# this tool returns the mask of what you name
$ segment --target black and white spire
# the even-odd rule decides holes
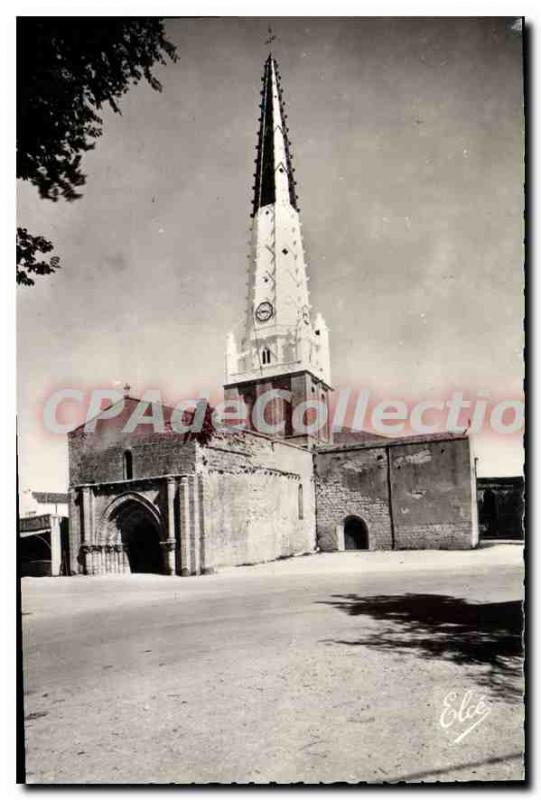
[[[249,263],[246,311],[243,325],[239,319],[239,329],[228,336],[226,355],[226,371],[228,384],[305,371],[328,386],[330,382],[329,348],[327,328],[321,314],[314,314],[309,299],[307,268],[303,244],[290,150],[277,64],[270,53],[265,63],[262,82],[260,127],[258,139],[253,207],[252,239]]]
[[[252,215],[255,215],[260,208],[275,203],[280,189],[286,188],[291,206],[298,210],[288,132],[285,119],[283,98],[277,63],[270,53],[266,61],[262,81],[260,126],[258,139],[254,194]]]

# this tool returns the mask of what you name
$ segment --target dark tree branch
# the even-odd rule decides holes
[[[30,274],[36,274],[40,275],[49,274],[60,268],[60,260],[57,256],[53,256],[46,260],[39,258],[39,254],[45,254],[50,252],[54,249],[52,243],[41,236],[34,236],[28,233],[27,229],[18,227],[17,232],[17,283],[24,285],[34,285],[34,281]]]
[[[56,202],[60,198],[70,201],[79,198],[86,179],[81,167],[82,155],[95,147],[96,140],[102,135],[102,120],[99,113],[105,103],[116,113],[120,113],[119,101],[132,85],[145,78],[154,90],[161,91],[161,85],[151,71],[152,66],[178,60],[175,47],[165,39],[162,21],[157,18],[69,18],[19,17],[17,23],[17,177],[35,185],[42,198]],[[29,270],[41,275],[54,271],[59,265],[49,261],[35,262],[33,270],[17,261],[17,281],[27,285],[34,284],[28,277]],[[32,237],[26,232],[26,246],[19,251],[19,230],[17,253],[29,254],[28,241],[39,242],[34,252],[50,252],[39,248],[47,241],[40,237]]]

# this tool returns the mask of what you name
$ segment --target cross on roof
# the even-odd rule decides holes
[[[271,45],[274,40],[276,40],[277,37],[273,34],[271,26],[269,26],[268,31],[269,37],[265,40],[265,44]]]

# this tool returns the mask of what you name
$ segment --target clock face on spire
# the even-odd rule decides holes
[[[274,314],[274,310],[272,305],[269,301],[264,301],[259,304],[256,309],[255,313],[256,319],[260,322],[265,322],[269,320]]]

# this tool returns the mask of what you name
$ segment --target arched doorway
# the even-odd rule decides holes
[[[99,543],[105,548],[113,546],[121,553],[120,560],[124,567],[119,570],[135,573],[166,573],[164,556],[161,543],[163,539],[162,531],[163,525],[158,509],[144,497],[130,491],[115,498],[104,513],[100,527]],[[119,571],[106,562],[104,572]]]
[[[164,573],[164,562],[162,550],[160,543],[160,533],[159,528],[154,518],[144,506],[136,502],[129,502],[120,507],[118,512],[116,522],[128,559],[131,573]]]
[[[367,550],[369,545],[368,534],[368,530],[365,522],[360,517],[354,516],[345,517],[344,524],[344,546],[345,550]]]

